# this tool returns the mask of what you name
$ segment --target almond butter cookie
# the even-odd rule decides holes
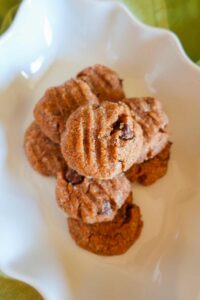
[[[64,171],[57,174],[57,178],[56,189],[56,196],[58,205],[71,217],[78,218],[82,220],[86,223],[95,223],[105,221],[109,221],[113,219],[117,212],[123,205],[131,190],[131,186],[130,183],[123,173],[109,180],[100,180],[89,178],[84,177],[80,175],[75,171],[69,168]]]
[[[141,184],[144,185],[150,185],[157,181],[160,178],[164,176],[167,172],[169,159],[170,159],[170,150],[172,143],[168,142],[168,143],[162,151],[153,158],[145,161],[145,162],[138,164],[133,165],[126,173],[127,178],[132,182],[137,181]]]
[[[167,144],[169,139],[169,135],[167,131],[168,122],[168,118],[166,114],[163,110],[161,103],[156,99],[152,97],[142,97],[138,98],[131,98],[122,100],[129,106],[133,117],[141,126],[143,131],[144,141],[143,147],[138,163],[140,163],[148,159],[152,158],[162,151]]]
[[[105,66],[98,64],[94,65],[94,66],[86,68],[80,72],[77,76],[79,78],[88,83],[93,93],[99,98],[100,102],[105,101],[116,101],[122,100],[125,96],[123,89],[122,82],[122,81],[118,76],[116,72]]]
[[[43,175],[50,176],[56,176],[57,173],[66,168],[66,163],[61,153],[59,145],[53,142],[47,137],[43,134],[36,122],[32,122],[26,131],[24,141],[24,146],[26,155],[31,165],[35,170]]]
[[[85,105],[79,108],[71,114],[66,123],[66,129],[62,135],[61,144],[61,151],[69,167],[75,170],[81,175],[98,179],[110,179],[124,171],[128,170],[139,158],[143,144],[143,135],[141,127],[131,116],[130,110],[127,105],[121,102],[116,103],[115,102],[102,102],[100,105]]]
[[[81,105],[88,103],[95,104],[93,103],[98,103],[98,100],[94,93],[91,90],[88,84],[80,79],[72,79],[67,81],[61,85],[56,87],[52,87],[47,90],[44,95],[36,105],[34,110],[34,114],[36,121],[39,125],[44,134],[50,138],[53,142],[58,143],[60,142],[60,137],[65,128],[65,123],[71,112]]]
[[[134,204],[130,203],[131,195],[128,202],[124,204],[122,208],[118,212],[116,216],[113,221],[91,224],[85,224],[82,220],[70,218],[68,220],[68,224],[70,233],[76,244],[85,249],[96,254],[105,256],[118,255],[125,253],[132,245],[136,241],[140,234],[143,224],[139,207]]]

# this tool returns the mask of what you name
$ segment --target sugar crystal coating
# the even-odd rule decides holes
[[[66,123],[66,129],[62,135],[61,144],[61,151],[69,167],[75,170],[80,174],[88,177],[92,177],[98,179],[110,179],[124,171],[126,171],[131,165],[137,161],[140,155],[143,143],[143,139],[142,130],[140,126],[131,116],[128,106],[121,102],[116,103],[110,102],[104,102],[100,105],[87,105],[79,107],[76,111],[71,114]]]
[[[59,86],[48,88],[44,95],[36,105],[34,110],[34,114],[36,121],[39,125],[44,134],[50,138],[53,142],[60,143],[60,137],[65,128],[66,121],[69,116],[75,109],[81,105],[88,103],[98,103],[98,99],[92,92],[88,84],[80,79],[72,79],[67,81],[63,84]]]
[[[25,152],[28,159],[32,167],[38,172],[44,175],[49,176],[56,176],[57,172],[59,172],[66,168],[66,163],[61,153],[59,145],[53,142],[47,137],[43,134],[40,128],[36,123],[37,122],[33,122],[26,131],[24,141]]]
[[[56,196],[58,204],[69,216],[74,218],[78,218],[82,220],[86,223],[92,223],[112,220],[116,214],[119,208],[123,205],[131,190],[131,186],[129,181],[128,181],[123,173],[109,180],[100,180],[89,178],[84,177],[79,175],[75,171],[68,168],[67,170],[62,172],[58,173],[57,177],[56,190]]]
[[[131,111],[133,117],[140,125],[142,127],[144,139],[142,151],[137,163],[140,163],[144,161],[152,158],[162,151],[167,144],[169,139],[169,135],[167,131],[168,119],[167,115],[163,110],[160,102],[156,99],[152,97],[139,97],[137,98],[128,98],[123,100],[129,107]]]
[[[77,77],[81,79],[87,83],[90,87],[93,92],[98,98],[100,102],[105,101],[112,101],[117,102],[121,100],[125,97],[124,91],[123,90],[122,81],[118,76],[116,72],[105,66],[98,64],[94,65],[94,66],[86,68],[80,72],[78,73]]]

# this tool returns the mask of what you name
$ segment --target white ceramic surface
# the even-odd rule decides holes
[[[200,221],[200,71],[185,55],[176,36],[166,31],[147,27],[133,18],[124,7],[114,2],[89,0],[25,0],[12,26],[0,39],[0,269],[9,275],[28,282],[38,289],[47,300],[85,299],[90,300],[130,299],[145,300],[200,300],[200,242],[199,237]],[[23,135],[26,128],[33,118],[32,113],[33,106],[48,86],[55,85],[75,75],[79,69],[95,63],[103,63],[115,69],[125,81],[126,92],[129,96],[152,95],[159,98],[168,114],[171,122],[171,133],[174,144],[168,174],[151,187],[142,187],[135,184],[133,188],[136,203],[142,208],[144,227],[140,240],[125,254],[117,257],[99,257],[78,248],[70,238],[67,229],[65,216],[57,207],[54,194],[55,179],[42,177],[31,169],[25,157],[23,149]]]

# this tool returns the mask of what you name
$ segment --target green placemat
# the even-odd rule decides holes
[[[146,23],[154,26],[167,28],[173,31],[177,34],[181,41],[186,52],[191,59],[195,62],[200,61],[200,48],[199,44],[200,38],[200,0],[121,0],[121,2],[124,2],[137,17]],[[21,0],[0,0],[0,34],[4,32],[10,24],[16,12]]]
[[[22,0],[0,0],[0,34],[2,34],[8,27],[11,23],[16,13],[18,8],[21,1]]]
[[[196,63],[200,59],[200,48],[199,44],[200,38],[200,0],[125,0],[121,2],[127,3],[127,5],[134,14],[140,18],[143,22],[154,26],[167,28],[173,31],[177,34],[180,39],[185,50],[189,57]]]
[[[43,299],[39,294],[38,292],[28,285],[16,280],[9,279],[3,276],[1,276],[0,279],[0,300],[41,300]]]
[[[200,38],[200,0],[125,0],[123,1],[137,17],[146,23],[154,26],[167,28],[175,32],[180,39],[186,52],[194,62],[197,62],[200,66],[200,48],[199,44]],[[0,278],[0,300],[41,300],[42,298],[35,290],[28,285],[18,281],[10,279],[2,275]],[[2,34],[10,25],[15,15],[21,1],[19,0],[0,0],[0,34]]]

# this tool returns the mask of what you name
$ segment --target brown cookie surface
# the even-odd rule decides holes
[[[137,161],[140,155],[143,143],[143,136],[141,127],[131,116],[128,106],[121,102],[116,103],[112,102],[104,102],[100,105],[86,105],[79,108],[71,114],[66,123],[66,129],[62,135],[61,144],[61,151],[68,165],[82,175],[99,179],[110,179],[124,171],[126,171],[133,163]]]
[[[126,173],[127,178],[132,182],[137,181],[141,184],[144,185],[150,185],[152,184],[167,173],[169,159],[170,157],[170,150],[172,143],[168,142],[167,146],[158,154],[153,158],[146,161],[140,164],[136,164],[131,167]]]
[[[144,142],[143,147],[138,163],[142,162],[148,159],[152,158],[160,152],[166,145],[169,139],[169,136],[167,132],[168,118],[162,107],[161,103],[157,99],[150,97],[142,97],[138,98],[130,98],[122,100],[128,105],[135,120],[139,123],[142,128],[144,137]]]
[[[80,72],[77,76],[79,78],[88,83],[91,89],[95,95],[99,98],[100,102],[105,101],[117,101],[115,102],[122,100],[125,96],[123,89],[122,82],[122,81],[118,76],[116,72],[105,66],[98,64],[94,65],[94,66],[86,68]]]
[[[143,223],[141,219],[141,215],[139,207],[131,203],[130,198],[118,212],[116,216],[113,221],[91,224],[84,224],[81,220],[70,218],[68,220],[68,224],[70,233],[76,244],[85,249],[96,254],[106,256],[117,255],[125,253],[137,239],[140,235]]]
[[[121,208],[128,196],[131,190],[131,186],[130,183],[123,173],[115,177],[111,180],[100,180],[89,178],[84,177],[80,175],[75,171],[68,168],[66,171],[58,173],[57,175],[56,192],[56,196],[58,204],[69,216],[74,218],[78,218],[82,220],[86,223],[91,223],[107,221],[112,220],[116,214],[119,208]]]
[[[37,122],[33,122],[26,131],[24,139],[24,146],[26,155],[32,167],[38,172],[44,175],[49,176],[57,176],[55,175],[66,167],[66,163],[61,153],[59,145],[53,142],[47,137],[43,134],[40,128],[36,123]]]
[[[36,121],[39,125],[44,134],[56,143],[60,143],[60,136],[65,128],[65,123],[71,112],[81,105],[88,103],[98,103],[98,99],[92,92],[88,84],[80,79],[72,79],[59,86],[50,88],[46,91],[44,95],[36,105],[34,110],[34,114]]]

